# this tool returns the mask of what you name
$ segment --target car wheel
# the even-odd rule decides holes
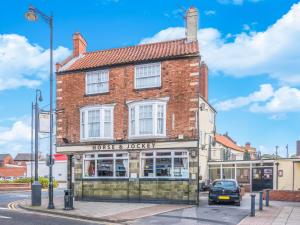
[[[235,202],[234,205],[236,206],[240,206],[240,200],[239,202]]]

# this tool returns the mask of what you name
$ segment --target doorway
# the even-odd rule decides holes
[[[273,189],[273,168],[271,167],[265,167],[263,168],[253,168],[252,171],[252,191],[261,191],[264,189]]]

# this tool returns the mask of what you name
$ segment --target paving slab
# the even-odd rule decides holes
[[[191,207],[191,205],[177,204],[160,204],[138,203],[128,203],[106,202],[95,202],[75,201],[74,204],[75,210],[64,210],[64,205],[63,200],[60,198],[54,200],[55,204],[55,209],[51,210],[47,209],[47,199],[43,199],[41,207],[35,207],[31,206],[30,200],[25,200],[19,203],[19,206],[24,209],[45,213],[55,214],[58,215],[72,217],[96,221],[115,222],[124,222],[158,214],[180,209]]]

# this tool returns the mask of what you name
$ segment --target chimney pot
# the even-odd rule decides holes
[[[193,7],[191,7],[187,10],[186,17],[186,36],[187,42],[197,41],[198,23],[199,17],[197,8]]]
[[[77,32],[73,34],[73,56],[76,57],[86,52],[87,44],[87,43],[83,37],[79,32]]]

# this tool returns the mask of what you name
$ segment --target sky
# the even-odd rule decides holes
[[[52,13],[54,17],[54,62],[60,61],[70,55],[72,48],[72,34],[80,31],[88,43],[88,51],[98,50],[180,38],[184,37],[184,12],[191,6],[198,7],[200,14],[200,24],[198,34],[201,56],[209,68],[209,101],[217,109],[217,131],[222,134],[226,132],[240,145],[249,142],[263,153],[275,153],[275,146],[279,146],[279,154],[285,155],[285,147],[288,143],[290,154],[295,153],[296,140],[300,139],[300,6],[299,0],[149,0],[64,0],[2,0],[0,19],[0,153],[30,152],[31,103],[34,99],[36,89],[42,89],[44,100],[40,105],[43,109],[47,109],[49,101],[49,30],[47,25],[41,18],[35,23],[26,21],[24,15],[29,5],[33,5],[48,15]],[[41,148],[44,153],[49,150],[47,143],[42,139]]]

